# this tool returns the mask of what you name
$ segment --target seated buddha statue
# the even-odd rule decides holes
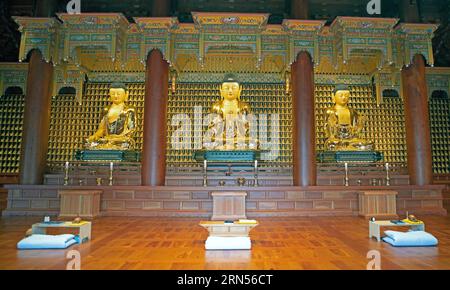
[[[257,141],[249,137],[249,121],[248,114],[251,112],[250,107],[247,103],[240,100],[242,88],[237,79],[233,74],[227,74],[224,79],[220,87],[220,91],[221,99],[213,104],[211,111],[215,116],[209,126],[209,130],[211,134],[216,136],[216,140],[204,142],[204,147],[208,149],[228,150],[251,149],[257,149]],[[219,141],[221,138],[222,142]]]
[[[353,150],[358,151],[366,151],[373,150],[373,143],[365,140],[361,137],[362,130],[367,117],[348,107],[348,103],[350,95],[349,89],[344,85],[338,85],[335,90],[333,98],[334,106],[326,110],[326,114],[327,118],[325,126],[325,132],[328,139],[325,141],[325,148],[334,151],[336,150],[349,151]]]
[[[89,149],[100,149],[123,150],[133,149],[135,144],[133,137],[136,125],[136,113],[134,108],[126,104],[128,97],[128,92],[125,85],[120,83],[115,83],[111,85],[109,92],[109,96],[112,103],[103,109],[102,117],[97,131],[86,140],[87,142],[85,147]]]

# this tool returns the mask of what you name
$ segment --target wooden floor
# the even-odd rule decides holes
[[[185,218],[173,219],[141,218],[99,218],[93,222],[93,238],[91,242],[70,247],[81,252],[81,269],[310,269],[365,269],[368,262],[366,255],[369,250],[378,250],[381,254],[381,269],[450,269],[450,217],[424,216],[427,231],[439,238],[439,246],[426,248],[395,248],[368,238],[368,229],[366,220],[355,217],[328,218],[324,217],[304,218],[269,218],[259,219],[260,225],[253,230],[251,235],[253,246],[252,251],[204,251],[204,243],[208,233],[198,225],[200,219]],[[26,218],[1,218],[0,223],[0,269],[65,269],[67,261],[66,254],[69,250],[16,250],[16,244],[23,236],[25,232],[36,219]]]

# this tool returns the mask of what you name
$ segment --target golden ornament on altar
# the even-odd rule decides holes
[[[33,233],[32,228],[30,228],[26,231],[25,236],[26,237],[28,237],[32,235]]]
[[[327,109],[326,113],[327,119],[325,125],[325,132],[327,136],[327,139],[324,146],[329,150],[335,151],[339,150],[348,151],[354,150],[363,151],[373,150],[373,142],[364,140],[361,136],[366,119],[366,117],[355,110],[348,107],[348,103],[350,96],[350,92],[346,86],[339,85],[336,89],[333,98],[334,106]]]
[[[128,97],[128,92],[124,84],[116,83],[111,85],[109,93],[112,104],[104,108],[102,117],[97,131],[86,140],[87,142],[85,147],[89,149],[101,149],[122,150],[133,149],[135,145],[133,137],[136,127],[136,113],[134,108],[126,104]]]

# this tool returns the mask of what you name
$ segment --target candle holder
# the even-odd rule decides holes
[[[390,186],[390,182],[389,169],[389,163],[387,163],[385,164],[386,174],[386,186]]]
[[[349,182],[348,171],[348,163],[344,163],[345,173],[345,186],[349,186]]]
[[[109,178],[109,186],[112,186],[113,184],[113,162],[110,163]]]
[[[257,187],[258,185],[258,162],[256,159],[254,162],[254,186]]]
[[[69,163],[68,160],[65,164],[64,175],[64,186],[67,186],[69,183]]]
[[[206,187],[207,185],[207,160],[204,160],[203,173],[203,186]]]

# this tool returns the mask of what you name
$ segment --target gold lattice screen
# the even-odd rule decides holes
[[[377,107],[375,96],[374,98],[371,86],[350,86],[351,96],[349,100],[349,106],[366,115],[368,118],[363,134],[366,139],[374,141],[375,145],[375,150],[380,151],[384,154],[384,162],[395,162],[406,163],[406,142],[405,123],[403,105],[403,101],[398,97],[384,98],[384,102]],[[316,142],[318,151],[324,150],[324,144],[326,139],[324,129],[326,108],[332,106],[333,86],[321,85],[317,85],[315,94],[316,104]]]
[[[432,146],[433,168],[434,173],[442,174],[446,173],[450,173],[450,101],[447,95],[444,97],[433,97],[429,99],[430,120],[431,138]]]
[[[0,98],[0,173],[18,173],[19,169],[20,155],[20,150],[23,126],[24,102],[24,95],[5,95]]]

